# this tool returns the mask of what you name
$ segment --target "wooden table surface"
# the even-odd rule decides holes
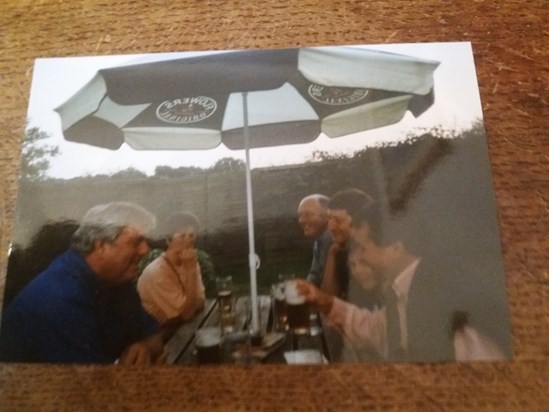
[[[254,1],[91,1],[47,1],[5,0],[0,5],[0,167],[2,182],[0,201],[0,265],[3,276],[15,205],[21,139],[23,134],[34,59],[38,57],[97,55],[190,50],[263,48],[351,44],[450,41],[472,41],[485,119],[503,248],[513,335],[514,360],[500,363],[442,364],[290,366],[279,365],[203,367],[166,366],[143,369],[128,367],[92,367],[0,364],[0,410],[104,411],[115,410],[244,410],[249,411],[290,410],[505,410],[546,410],[549,403],[549,213],[548,61],[549,45],[548,2],[543,0],[473,1]]]
[[[256,363],[275,364],[286,364],[284,353],[297,350],[314,350],[324,357],[326,363],[331,357],[329,350],[332,344],[327,342],[319,322],[315,329],[311,328],[311,333],[300,335],[294,334],[290,331],[286,332],[274,329],[272,314],[271,297],[267,295],[258,295],[259,319],[259,326],[260,336],[264,339],[261,344],[255,344],[249,339],[250,335],[245,333],[249,330],[251,319],[250,296],[237,296],[233,302],[233,330],[223,333],[222,358],[221,364],[249,364]],[[196,354],[196,330],[206,328],[220,328],[221,322],[219,303],[218,299],[207,299],[204,310],[192,320],[181,325],[166,344],[167,360],[169,364],[186,365],[198,365]]]

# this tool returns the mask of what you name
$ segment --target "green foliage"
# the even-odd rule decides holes
[[[155,168],[155,172],[154,176],[161,179],[174,178],[187,177],[198,176],[204,174],[204,169],[200,168],[201,167],[186,166],[175,168],[168,166],[158,166]]]
[[[193,166],[186,166],[175,168],[168,166],[160,166],[156,167],[154,177],[162,179],[203,176],[209,173],[223,173],[244,172],[245,168],[245,164],[242,160],[226,157],[217,161],[214,165],[207,169]]]
[[[26,130],[23,143],[21,163],[21,174],[23,178],[32,181],[37,181],[44,180],[47,171],[50,165],[50,159],[58,155],[60,149],[56,146],[47,145],[42,143],[43,140],[48,138],[51,136],[46,132],[41,130],[37,127],[33,127]]]
[[[325,151],[317,150],[315,150],[312,154],[310,158],[305,162],[308,163],[323,161],[330,161],[341,160],[346,159],[350,157],[349,155],[340,153],[336,153],[336,154]]]
[[[145,178],[148,176],[143,172],[138,170],[138,169],[131,167],[128,168],[115,173],[111,176],[112,178],[121,179],[134,179]]]
[[[241,160],[228,157],[226,157],[217,161],[210,169],[211,171],[216,172],[224,173],[239,172],[243,172],[245,169],[245,162]]]

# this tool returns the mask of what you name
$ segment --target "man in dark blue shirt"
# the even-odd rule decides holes
[[[155,217],[139,206],[124,202],[115,202],[97,206],[87,212],[73,237],[71,249],[54,260],[47,269],[36,277],[12,302],[3,315],[0,343],[0,360],[15,362],[106,363],[147,364],[163,360],[163,346],[156,321],[148,315],[142,306],[133,281],[138,272],[139,260],[149,251],[145,239],[145,233],[154,227]]]

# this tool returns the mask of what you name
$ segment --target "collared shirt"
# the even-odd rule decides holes
[[[316,239],[313,245],[313,255],[310,269],[306,279],[318,287],[321,286],[329,249],[332,242],[332,236],[329,230],[325,230],[323,234]]]
[[[388,358],[387,321],[385,308],[372,310],[361,308],[339,299],[335,297],[332,309],[325,318],[327,324],[338,329],[355,348],[362,348],[366,347],[374,350],[384,358]],[[461,330],[456,331],[453,338],[455,360],[460,361],[487,360],[500,360],[505,359],[503,352],[493,340],[473,327],[466,326]],[[420,261],[416,260],[403,271],[395,280],[392,285],[398,298],[397,307],[401,321],[401,345],[404,349],[408,349],[408,327],[407,323],[408,315],[407,310],[408,298],[413,279]]]
[[[400,345],[405,351],[408,347],[408,334],[407,311],[407,304],[410,287],[413,279],[414,274],[421,259],[416,259],[396,277],[391,286],[397,297],[397,307],[400,323]]]
[[[377,309],[371,310],[354,305],[336,297],[334,300],[332,308],[325,318],[326,324],[335,328],[357,349],[372,349],[385,358],[387,357],[388,349],[386,333],[386,322],[385,309]]]
[[[18,362],[94,363],[113,363],[126,347],[157,332],[158,324],[143,308],[133,283],[106,288],[87,264],[82,255],[74,250],[68,250],[52,262],[48,268],[27,285],[8,307],[3,316],[0,343],[0,358],[5,361]]]
[[[386,322],[386,308],[370,310],[365,308],[361,308],[335,297],[333,306],[330,312],[326,317],[326,322],[330,325],[338,329],[350,342],[358,348],[363,347],[367,347],[375,350],[387,359],[388,353],[387,331]],[[414,273],[421,259],[415,260],[397,276],[391,285],[398,298],[397,305],[400,320],[401,340],[401,345],[405,350],[407,347],[407,335],[406,306],[409,292]]]

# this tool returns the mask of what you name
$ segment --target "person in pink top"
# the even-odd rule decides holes
[[[137,286],[143,306],[160,324],[164,332],[164,338],[167,340],[183,322],[191,320],[203,309],[205,301],[205,290],[195,247],[195,242],[199,227],[198,219],[190,213],[180,212],[170,216],[163,224],[163,234],[167,244],[166,251],[146,266],[138,281]]]

